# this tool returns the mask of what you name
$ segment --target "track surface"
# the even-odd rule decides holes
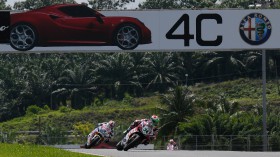
[[[252,152],[222,151],[176,151],[156,150],[130,150],[126,152],[122,151],[118,151],[114,149],[67,149],[70,151],[88,154],[97,155],[107,157],[280,157],[280,152]]]

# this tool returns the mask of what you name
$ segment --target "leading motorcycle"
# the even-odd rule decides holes
[[[126,135],[122,140],[118,142],[116,146],[117,150],[122,151],[122,150],[126,151],[132,148],[136,147],[140,144],[146,144],[154,137],[154,133],[152,123],[148,121],[143,121],[136,127],[129,131]]]

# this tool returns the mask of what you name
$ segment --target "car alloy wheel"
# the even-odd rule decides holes
[[[118,46],[119,47],[124,50],[132,50],[136,48],[139,44],[140,36],[138,29],[133,25],[125,25],[121,27],[120,27],[117,32],[116,35],[116,42]]]
[[[10,33],[10,45],[15,49],[21,51],[26,51],[32,49],[35,45],[37,39],[35,31],[30,25],[26,24],[18,24],[14,26],[13,26]]]

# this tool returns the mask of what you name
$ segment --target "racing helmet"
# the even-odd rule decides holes
[[[115,121],[111,120],[108,122],[108,123],[111,128],[114,128],[115,124]]]
[[[169,142],[172,143],[175,141],[172,139],[170,139]]]
[[[150,119],[152,122],[153,127],[154,126],[158,126],[159,120],[158,116],[154,115],[152,115]]]

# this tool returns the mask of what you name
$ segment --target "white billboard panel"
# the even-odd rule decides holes
[[[188,51],[211,50],[233,50],[256,49],[280,49],[280,10],[141,10],[137,11],[100,11],[104,16],[99,17],[102,19],[91,19],[92,22],[88,22],[82,18],[83,23],[79,22],[75,23],[76,17],[68,17],[64,19],[58,15],[51,15],[52,20],[61,25],[68,25],[62,27],[63,29],[59,31],[51,31],[56,27],[44,28],[48,33],[67,35],[68,39],[73,35],[79,35],[79,32],[88,38],[94,36],[88,29],[94,29],[98,31],[94,32],[107,39],[105,27],[107,28],[106,24],[109,23],[114,27],[112,22],[107,19],[115,19],[106,17],[115,17],[117,19],[131,17],[139,19],[151,33],[151,43],[147,34],[142,35],[146,30],[139,28],[138,36],[134,34],[133,30],[122,30],[122,35],[115,35],[111,32],[112,37],[120,42],[125,40],[134,42],[136,36],[144,42],[135,47],[129,48],[125,51]],[[37,51],[43,51],[47,52],[60,51],[76,52],[89,51],[91,52],[96,51],[124,51],[125,49],[113,44],[84,44],[80,45],[67,43],[66,45],[55,46],[51,44],[36,45],[30,52]],[[0,52],[18,52],[6,44],[0,44]],[[80,27],[87,27],[87,32],[80,31],[75,30],[77,25]],[[63,34],[68,29],[72,29],[73,33]],[[50,43],[54,43],[60,40],[49,39]],[[45,34],[39,32],[37,37],[41,37]],[[98,32],[99,28],[104,30]],[[16,39],[21,37],[19,34]],[[47,37],[43,39],[48,39],[51,37]],[[128,43],[123,42],[125,46]],[[100,20],[103,22],[95,22]],[[13,30],[12,25],[10,30]],[[79,40],[78,38],[75,42]]]

